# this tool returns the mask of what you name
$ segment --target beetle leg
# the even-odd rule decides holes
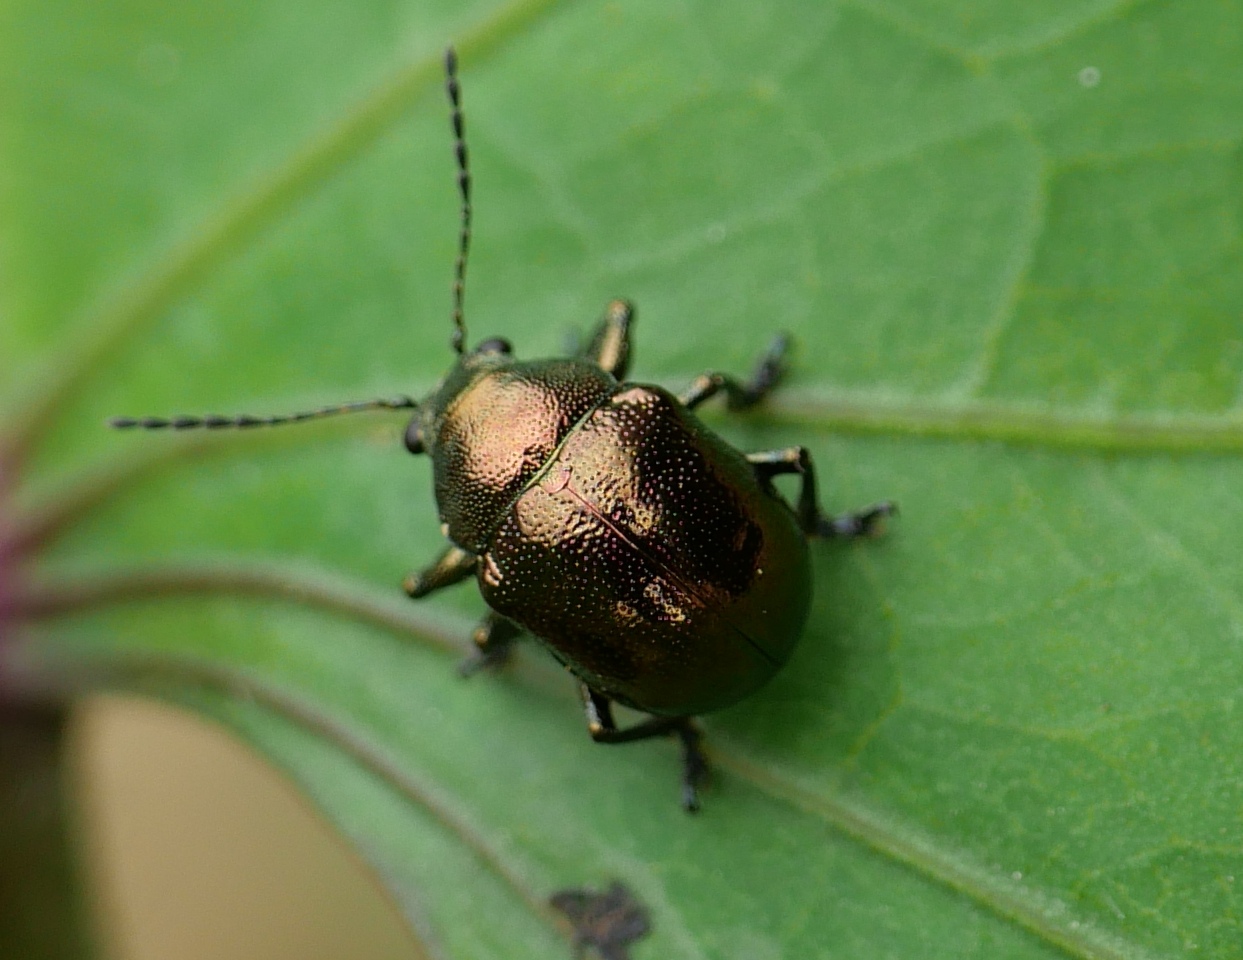
[[[474,573],[478,559],[475,554],[455,546],[448,546],[431,565],[421,571],[409,574],[403,582],[404,591],[412,598],[420,598],[442,588],[459,582]]]
[[[754,406],[766,397],[778,384],[785,372],[785,357],[790,343],[788,335],[783,333],[776,337],[754,371],[750,380],[744,383],[729,375],[715,372],[700,375],[679,399],[689,409],[693,409],[722,390],[727,393],[727,408],[732,411],[741,411]]]
[[[822,518],[817,535],[826,538],[855,539],[872,535],[877,531],[882,520],[897,513],[898,509],[896,503],[889,501],[882,501],[861,510],[840,514],[835,516]]]
[[[477,648],[475,652],[462,661],[458,668],[460,675],[467,677],[482,669],[502,666],[508,659],[514,642],[523,632],[521,627],[513,621],[490,610],[473,630],[472,639]]]
[[[617,299],[608,303],[603,317],[590,341],[581,351],[581,356],[593,362],[620,381],[624,379],[629,366],[630,352],[630,338],[629,327],[634,315],[633,306],[628,301]]]
[[[613,717],[611,700],[592,690],[585,684],[579,684],[589,732],[594,742],[610,744],[628,743],[663,735],[674,734],[681,740],[683,768],[682,786],[683,790],[682,805],[689,813],[699,810],[698,787],[707,776],[708,768],[700,743],[702,735],[690,717],[664,717],[652,716],[631,727],[619,730]]]
[[[746,454],[761,483],[772,489],[771,478],[780,474],[799,473],[802,480],[796,513],[800,526],[807,535],[827,538],[852,539],[873,534],[882,519],[897,512],[896,504],[885,500],[862,510],[833,517],[825,515],[819,507],[814,464],[809,452],[802,445],[778,450]]]

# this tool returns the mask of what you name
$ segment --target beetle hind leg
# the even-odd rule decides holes
[[[782,333],[775,338],[757,365],[750,379],[744,382],[727,374],[712,372],[700,375],[678,399],[688,409],[693,409],[721,391],[727,393],[727,408],[732,411],[741,411],[756,405],[773,391],[784,375],[786,368],[786,357],[790,342],[789,335]]]
[[[653,716],[631,727],[619,730],[613,717],[611,700],[592,690],[585,684],[580,684],[585,716],[591,737],[596,743],[617,744],[634,742],[659,736],[676,735],[680,740],[682,751],[682,807],[690,813],[699,811],[698,787],[706,780],[709,768],[701,746],[702,734],[689,716],[667,717]]]
[[[517,623],[490,610],[473,630],[472,637],[476,650],[459,664],[458,671],[461,676],[468,677],[483,669],[499,668],[508,661],[514,641],[521,636],[523,630]]]
[[[871,535],[877,532],[883,520],[897,512],[897,505],[889,501],[883,501],[859,511],[833,516],[826,516],[819,506],[814,463],[806,447],[796,446],[778,450],[753,453],[746,455],[761,483],[772,489],[771,478],[777,475],[793,473],[800,474],[802,479],[799,498],[795,512],[801,527],[808,536],[837,539],[854,539]]]

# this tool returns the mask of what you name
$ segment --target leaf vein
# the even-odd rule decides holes
[[[724,742],[712,751],[714,762],[762,792],[824,822],[885,857],[968,898],[986,910],[1026,930],[1070,956],[1090,960],[1141,960],[1149,955],[1142,948],[1072,917],[1065,905],[1028,888],[1020,891],[1010,880],[936,844],[935,840],[840,792],[828,795],[750,761],[743,751]],[[55,617],[112,603],[179,592],[229,594],[239,592],[286,601],[307,602],[403,634],[422,635],[421,628],[394,616],[368,589],[336,578],[303,573],[281,566],[279,570],[225,566],[200,570],[196,576],[159,569],[105,577],[92,583],[81,581],[26,612],[26,616]],[[112,657],[123,677],[138,665],[208,681],[238,695],[268,702],[297,721],[305,721],[419,805],[434,810],[439,798],[431,795],[389,755],[343,723],[320,713],[317,707],[232,666],[203,663],[174,655],[112,652],[98,657],[100,675],[105,674]],[[445,809],[446,825],[461,837],[532,905],[532,909],[545,910],[525,878],[504,862],[478,832],[451,809]],[[434,627],[436,647],[457,649],[458,644],[443,637],[444,625]],[[42,663],[40,667],[51,676],[68,674],[69,668]]]

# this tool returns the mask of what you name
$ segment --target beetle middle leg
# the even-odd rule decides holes
[[[687,409],[693,409],[723,390],[727,393],[727,408],[732,411],[745,410],[759,403],[777,386],[784,374],[786,366],[785,358],[789,348],[789,336],[783,333],[777,336],[759,362],[750,379],[744,382],[730,375],[717,372],[705,373],[696,378],[686,392],[678,398]]]
[[[471,633],[476,651],[461,662],[458,669],[462,676],[469,676],[481,669],[501,665],[508,659],[512,643],[523,633],[520,625],[490,610]],[[438,590],[455,584],[474,574],[478,563],[478,555],[450,544],[425,570],[409,574],[403,584],[404,591],[412,598],[418,599]]]
[[[896,513],[896,505],[889,501],[883,501],[859,511],[833,516],[825,515],[819,506],[814,463],[808,450],[800,445],[779,450],[751,453],[746,455],[761,483],[771,489],[771,477],[782,474],[799,473],[802,479],[796,513],[800,526],[808,536],[841,539],[853,539],[871,534],[885,517]]]
[[[607,697],[592,690],[585,684],[579,684],[589,732],[594,742],[612,744],[628,743],[654,737],[673,734],[681,740],[683,769],[682,784],[682,805],[689,813],[699,810],[698,787],[707,776],[708,768],[700,743],[702,736],[690,716],[668,717],[652,716],[627,729],[618,729],[612,714],[612,703]]]

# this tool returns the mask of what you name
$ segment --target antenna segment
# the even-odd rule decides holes
[[[464,352],[465,333],[464,314],[464,287],[471,232],[471,209],[470,190],[471,184],[461,102],[461,92],[457,77],[457,57],[454,49],[449,47],[445,56],[446,87],[450,103],[455,155],[458,171],[457,181],[461,198],[461,222],[453,292],[453,317],[454,329],[450,344],[457,355]]]
[[[453,287],[453,332],[451,340],[452,349],[459,355],[463,353],[466,334],[464,319],[464,299],[465,279],[471,233],[471,182],[455,50],[450,46],[445,55],[446,88],[450,104],[458,187],[461,199],[461,221]],[[262,417],[248,415],[228,416],[218,415],[132,418],[119,416],[108,421],[110,426],[118,429],[171,430],[245,428],[273,426],[302,422],[348,413],[379,409],[414,409],[418,405],[412,398],[402,397],[370,400],[324,407],[316,410]]]
[[[417,407],[416,401],[409,397],[402,396],[391,398],[362,401],[323,407],[316,410],[262,417],[246,415],[232,416],[208,415],[204,416],[146,417],[140,418],[118,417],[108,421],[109,426],[117,429],[174,430],[201,429],[248,428],[279,425],[302,422],[343,414],[380,409],[412,409]]]

